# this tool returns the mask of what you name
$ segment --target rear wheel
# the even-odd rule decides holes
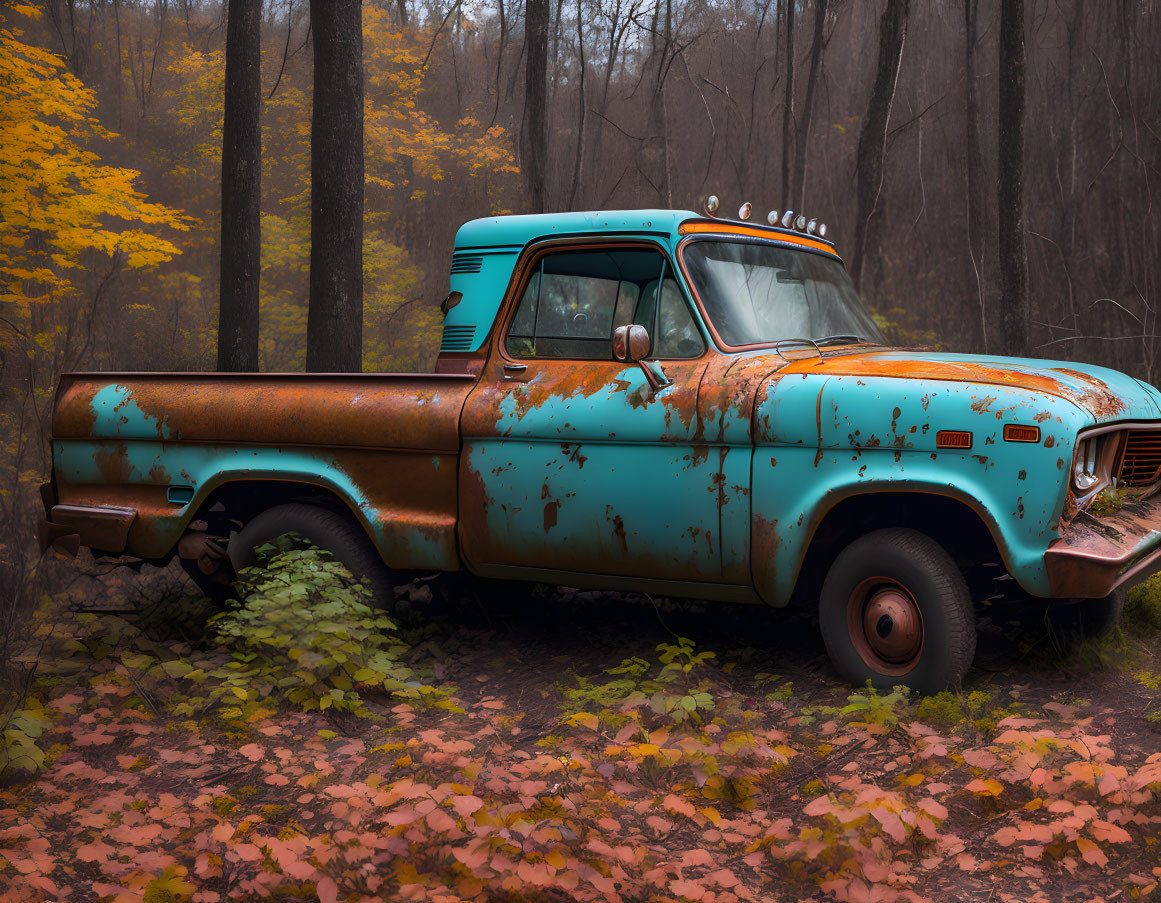
[[[837,671],[854,684],[870,683],[880,690],[903,684],[927,695],[960,683],[974,657],[976,638],[974,614],[967,586],[957,565],[940,545],[926,535],[910,529],[883,529],[867,534],[846,547],[834,561],[825,579],[820,600],[820,625],[826,646]]]
[[[357,524],[335,512],[310,504],[290,503],[269,509],[255,516],[229,542],[229,555],[236,572],[258,561],[257,550],[264,545],[288,533],[298,534],[314,545],[329,552],[349,570],[371,593],[375,603],[379,608],[390,609],[394,607],[394,578],[362,528]]]

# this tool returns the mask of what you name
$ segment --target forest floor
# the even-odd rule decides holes
[[[386,660],[368,654],[353,683],[330,673],[310,649],[293,649],[285,672],[253,676],[244,649],[202,629],[207,611],[174,571],[82,581],[40,628],[46,638],[26,711],[43,766],[0,789],[0,901],[475,900],[1113,900],[1156,896],[1161,876],[1161,724],[1149,717],[1161,707],[1161,586],[1135,595],[1123,636],[1062,654],[1042,631],[998,625],[983,629],[976,662],[962,691],[925,700],[852,689],[837,680],[809,617],[762,609],[564,591],[479,600],[473,591],[435,603],[427,586],[410,587],[417,616],[391,653],[411,677],[395,695],[373,685]],[[269,627],[246,627],[267,641]]]

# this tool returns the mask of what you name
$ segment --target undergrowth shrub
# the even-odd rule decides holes
[[[400,660],[408,647],[399,639],[392,619],[372,606],[370,593],[329,553],[313,547],[299,548],[285,538],[259,550],[259,564],[241,571],[238,587],[243,600],[210,621],[214,639],[234,660],[210,671],[178,664],[169,674],[200,682],[215,679],[210,695],[223,705],[222,717],[239,717],[239,703],[274,695],[306,710],[333,708],[366,717],[368,694],[390,694],[419,699],[447,695],[421,684],[415,672]]]
[[[848,705],[835,709],[827,709],[828,713],[846,718],[852,723],[867,726],[879,726],[887,730],[893,729],[900,720],[901,709],[907,706],[911,691],[906,686],[895,686],[890,693],[880,695],[868,679],[867,686],[848,695]]]
[[[903,686],[895,686],[890,693],[880,694],[868,679],[867,686],[849,693],[846,706],[808,706],[802,709],[802,713],[797,722],[804,726],[814,723],[820,716],[826,719],[835,719],[845,723],[872,729],[871,733],[882,733],[890,731],[898,725],[901,716],[909,706],[910,689]]]
[[[919,721],[945,734],[970,726],[989,740],[996,732],[998,723],[1009,716],[1028,714],[1026,708],[1015,701],[1004,705],[997,701],[993,693],[978,689],[966,695],[945,690],[921,700],[917,709],[916,716]]]
[[[707,674],[708,664],[717,656],[711,651],[697,651],[693,640],[681,636],[676,644],[662,643],[655,648],[659,654],[655,663],[639,657],[625,658],[620,665],[605,672],[615,679],[602,682],[578,676],[578,686],[563,689],[565,711],[569,713],[581,711],[597,713],[615,727],[630,720],[640,721],[642,716],[652,713],[654,720],[663,724],[680,725],[686,723],[701,725],[714,706],[711,682]]]
[[[20,708],[13,710],[0,725],[0,780],[26,773],[36,772],[44,763],[45,753],[37,742],[48,722],[38,701],[32,697],[26,697]]]
[[[1161,708],[1156,708],[1161,701],[1161,673],[1155,673],[1146,669],[1134,672],[1134,678],[1140,687],[1149,694],[1149,706],[1144,716],[1147,720],[1153,723],[1161,723]]]
[[[1161,632],[1161,574],[1156,574],[1130,591],[1127,598],[1122,621],[1122,630],[1131,635],[1155,635]]]

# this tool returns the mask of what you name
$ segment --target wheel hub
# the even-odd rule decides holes
[[[891,663],[900,663],[908,661],[918,652],[922,639],[922,630],[918,608],[908,594],[897,588],[892,587],[877,591],[867,603],[863,616],[864,632],[872,649],[878,656]]]
[[[881,674],[904,674],[920,655],[923,647],[923,622],[918,603],[905,587],[887,578],[876,578],[862,582],[852,591],[848,605],[848,623],[852,640],[857,650],[866,663]]]

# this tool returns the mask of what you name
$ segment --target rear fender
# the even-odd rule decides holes
[[[456,454],[344,448],[287,448],[183,442],[94,440],[58,440],[55,445],[60,500],[77,504],[130,506],[139,512],[129,532],[125,553],[152,559],[168,557],[198,512],[224,487],[272,481],[302,484],[325,490],[340,500],[363,526],[389,566],[401,569],[455,569],[459,567],[455,536],[456,507],[455,488]]]

